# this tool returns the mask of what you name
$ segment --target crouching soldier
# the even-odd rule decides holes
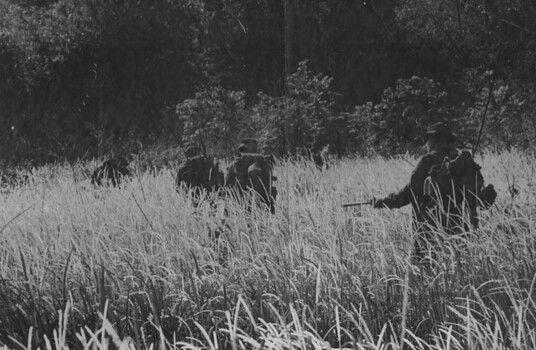
[[[497,195],[492,184],[484,187],[484,181],[480,170],[480,166],[475,163],[470,153],[466,152],[459,153],[455,147],[455,136],[446,124],[439,122],[428,127],[425,137],[428,152],[419,161],[411,175],[409,183],[399,191],[383,198],[373,200],[374,208],[399,208],[411,203],[413,210],[413,224],[417,235],[414,245],[413,256],[419,260],[423,258],[431,243],[435,241],[434,234],[439,228],[450,234],[460,233],[478,227],[478,218],[477,207],[488,208],[493,204]]]
[[[193,202],[194,206],[198,206],[200,197],[202,196],[203,192],[210,193],[218,191],[224,184],[224,177],[223,173],[213,159],[204,155],[201,147],[195,143],[190,143],[185,148],[185,153],[186,159],[179,169],[176,179],[176,184],[179,189],[182,186],[193,190]]]
[[[238,148],[239,156],[230,166],[227,173],[226,184],[237,197],[238,195],[239,200],[243,200],[246,193],[250,193],[254,196],[257,203],[265,207],[273,214],[275,213],[275,201],[277,194],[277,190],[273,183],[277,179],[273,174],[274,159],[272,155],[262,154],[258,153],[258,145],[256,140],[246,138]]]

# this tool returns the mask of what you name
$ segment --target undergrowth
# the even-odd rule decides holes
[[[340,160],[321,170],[306,160],[281,162],[276,169],[278,193],[276,215],[271,215],[261,208],[241,205],[223,196],[207,197],[197,209],[192,206],[188,193],[174,189],[174,170],[138,172],[134,179],[118,188],[93,188],[88,178],[94,163],[35,169],[28,182],[0,195],[0,343],[6,348],[45,349],[76,348],[289,349],[351,348],[362,349],[536,349],[535,287],[536,243],[533,231],[536,197],[533,175],[534,159],[516,151],[479,157],[486,181],[494,184],[500,196],[489,211],[482,212],[481,228],[464,238],[444,237],[440,252],[423,264],[411,264],[412,237],[410,208],[388,211],[365,206],[343,209],[341,203],[360,202],[395,191],[405,184],[417,159],[409,157]]]

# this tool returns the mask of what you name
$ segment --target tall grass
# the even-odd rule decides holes
[[[536,265],[534,159],[516,151],[485,155],[477,161],[482,164],[485,180],[494,184],[500,195],[491,210],[482,213],[481,228],[460,240],[444,237],[440,251],[428,264],[411,264],[412,235],[410,207],[399,210],[376,210],[368,206],[342,209],[341,203],[367,200],[397,190],[407,182],[416,159],[409,157],[390,159],[345,159],[322,171],[306,160],[283,162],[277,168],[277,212],[273,216],[256,207],[248,209],[231,200],[210,197],[195,209],[185,193],[177,193],[174,186],[174,170],[141,173],[120,188],[92,188],[88,179],[93,163],[62,167],[44,167],[35,171],[29,184],[0,195],[0,343],[9,348],[128,348],[241,349],[324,348],[381,349],[536,349],[535,282]],[[212,238],[217,231],[221,234],[217,240]]]

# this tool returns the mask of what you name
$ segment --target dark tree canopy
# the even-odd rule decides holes
[[[533,106],[536,72],[536,4],[529,0],[490,0],[434,2],[419,0],[356,1],[312,0],[257,0],[253,1],[221,0],[156,0],[152,1],[98,0],[5,0],[0,2],[0,115],[5,125],[16,125],[19,131],[15,149],[21,157],[47,160],[99,154],[140,140],[143,144],[174,143],[202,134],[202,130],[190,127],[212,118],[214,131],[230,121],[227,111],[221,120],[209,113],[238,108],[234,117],[240,116],[240,130],[232,130],[232,134],[277,139],[277,133],[299,132],[300,128],[314,130],[314,139],[287,146],[288,151],[302,147],[311,149],[337,143],[338,153],[362,151],[370,137],[390,137],[385,127],[409,118],[414,121],[427,120],[436,111],[421,103],[427,96],[416,97],[420,90],[402,92],[413,98],[408,101],[395,94],[403,86],[410,86],[414,76],[439,86],[437,91],[445,94],[440,106],[443,119],[454,118],[457,124],[474,130],[490,87],[490,71],[494,77],[489,132],[496,133],[503,145],[531,145],[533,133],[516,129],[520,121],[525,122]],[[311,86],[321,86],[320,77],[330,78],[325,95],[315,102]],[[398,137],[396,147],[382,147],[396,153],[414,144],[413,140]],[[289,119],[277,121],[276,115],[303,115],[313,113],[291,128]],[[298,87],[292,77],[305,60],[309,71]],[[240,105],[224,106],[228,98],[219,98],[214,91],[240,98]],[[0,140],[5,150],[7,131],[6,127]],[[309,95],[296,96],[296,90],[309,91]],[[262,128],[267,124],[281,126],[268,129]],[[217,140],[213,147],[220,147],[223,141]]]

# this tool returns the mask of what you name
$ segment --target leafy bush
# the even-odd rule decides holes
[[[536,127],[532,115],[536,101],[536,88],[535,84],[497,79],[491,84],[493,72],[480,67],[464,70],[444,87],[433,79],[414,76],[410,78],[397,80],[393,86],[384,90],[380,103],[369,102],[355,107],[353,111],[340,113],[336,107],[337,96],[332,89],[332,78],[322,74],[315,75],[308,69],[307,61],[303,61],[286,82],[287,92],[284,96],[273,96],[260,92],[252,107],[246,106],[245,93],[227,90],[219,87],[204,90],[198,93],[194,99],[187,100],[177,106],[181,126],[184,130],[183,138],[204,141],[222,154],[229,154],[241,137],[255,137],[275,149],[278,154],[309,155],[318,153],[326,146],[332,146],[339,155],[343,153],[357,153],[364,155],[379,153],[385,155],[416,151],[424,144],[423,135],[430,124],[440,121],[447,122],[458,136],[458,148],[472,148],[476,142],[484,112],[487,114],[482,136],[478,142],[481,147],[519,147],[525,149],[532,147],[535,141]],[[488,101],[490,88],[492,92],[489,105]]]
[[[226,151],[231,151],[237,144],[241,137],[248,136],[249,125],[245,103],[245,95],[244,91],[231,91],[218,86],[202,90],[195,94],[195,98],[186,100],[176,106],[176,111],[183,128],[183,141],[194,140],[210,147],[210,154],[224,155]]]
[[[273,97],[259,92],[257,102],[253,109],[253,120],[258,130],[262,130],[261,139],[273,145],[283,154],[307,154],[311,152],[315,153],[327,145],[335,145],[340,153],[345,136],[339,124],[343,121],[337,115],[335,108],[335,102],[336,96],[332,88],[332,78],[322,74],[313,75],[307,66],[307,61],[302,61],[299,65],[297,71],[287,78],[286,84],[287,92],[285,96]]]
[[[498,81],[492,91],[492,96],[488,113],[488,121],[484,130],[484,143],[499,148],[505,148],[518,147],[522,149],[529,149],[536,143],[536,123],[534,119],[534,111],[536,107],[536,86],[532,83],[527,83]],[[489,93],[489,88],[478,95],[482,105],[485,103]]]
[[[457,124],[459,120],[454,107],[450,107],[447,103],[447,93],[442,88],[440,84],[428,78],[414,76],[410,78],[397,80],[394,87],[385,89],[382,95],[381,102],[374,104],[370,102],[356,107],[354,112],[343,114],[348,123],[349,134],[354,142],[350,145],[354,151],[365,152],[373,148],[384,154],[392,154],[412,150],[424,143],[422,137],[428,125],[435,122],[442,121]]]
[[[485,112],[485,119],[479,144],[479,148],[491,147],[499,149],[515,147],[527,150],[533,148],[536,132],[536,125],[534,121],[533,112],[536,107],[536,85],[518,80],[507,79],[499,73],[480,67],[463,70],[461,77],[457,78],[451,89],[453,95],[457,95],[452,102],[459,108],[463,117],[460,121],[458,133],[462,138],[469,140],[472,145],[476,142]]]
[[[193,99],[186,100],[179,104],[176,109],[183,132],[183,141],[194,139],[210,145],[215,153],[227,154],[234,149],[239,139],[245,137],[255,137],[265,144],[274,147],[279,154],[307,154],[318,152],[327,145],[341,145],[344,138],[340,130],[346,130],[339,124],[343,121],[338,116],[335,109],[335,95],[331,87],[332,79],[322,74],[314,75],[307,67],[307,60],[299,64],[297,71],[288,78],[286,83],[287,94],[283,96],[273,96],[260,92],[252,107],[248,108],[245,101],[245,93],[241,91],[232,91],[217,86],[198,92]]]

